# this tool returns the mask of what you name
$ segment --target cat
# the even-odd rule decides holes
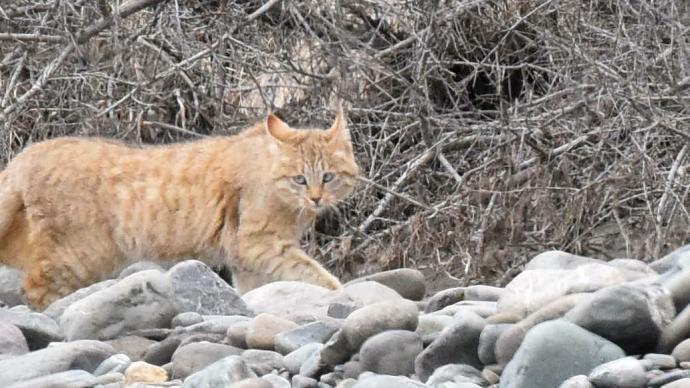
[[[299,248],[300,237],[318,214],[345,198],[353,191],[359,170],[343,112],[340,108],[330,129],[293,129],[273,114],[268,114],[264,120],[234,136],[212,137],[184,143],[139,147],[104,139],[66,137],[34,143],[17,155],[0,174],[0,262],[21,269],[23,273],[22,286],[25,299],[35,308],[42,309],[55,300],[100,279],[131,262],[149,258],[170,262],[192,256],[213,265],[225,263],[231,268],[234,286],[242,293],[274,280],[300,280],[332,289],[342,289],[340,281]]]

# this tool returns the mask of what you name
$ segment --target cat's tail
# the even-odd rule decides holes
[[[17,192],[14,188],[10,186],[6,172],[3,170],[0,174],[0,240],[8,233],[16,214],[20,211],[23,206],[23,200],[20,192]],[[0,257],[0,263],[2,263],[2,257]]]

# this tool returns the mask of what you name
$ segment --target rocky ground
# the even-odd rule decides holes
[[[22,305],[17,271],[0,267],[0,298],[6,306],[0,309],[0,387],[22,388],[129,387],[239,388],[340,387],[362,388],[395,387],[473,388],[482,387],[520,388],[589,387],[690,387],[690,283],[690,245],[650,265],[637,260],[621,259],[606,262],[556,251],[539,254],[504,289],[480,285],[447,289],[427,296],[424,278],[417,270],[401,269],[374,274],[348,283],[343,291],[336,292],[300,282],[275,282],[240,296],[205,264],[190,259],[166,270],[152,263],[137,263],[125,269],[118,277],[86,287],[52,304],[41,313]]]

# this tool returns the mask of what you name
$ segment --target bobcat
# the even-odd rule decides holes
[[[301,280],[333,289],[341,288],[341,282],[298,247],[301,235],[323,209],[333,206],[353,191],[358,171],[349,134],[340,108],[331,128],[326,130],[296,130],[271,113],[263,121],[235,136],[207,138],[192,142],[158,146],[135,147],[107,140],[86,138],[58,138],[31,145],[13,159],[0,175],[0,262],[23,270],[23,291],[28,303],[37,308],[44,308],[53,301],[101,278],[130,262],[150,258],[171,261],[193,256],[212,264],[224,262],[230,266],[235,285],[241,293],[274,280]]]

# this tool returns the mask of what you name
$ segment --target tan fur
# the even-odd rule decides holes
[[[211,263],[227,262],[232,269],[235,285],[242,292],[273,280],[300,280],[336,289],[341,283],[299,248],[299,241],[304,230],[322,209],[332,206],[351,192],[358,172],[348,132],[340,112],[330,130],[294,130],[274,116],[236,136],[208,138],[195,142],[137,148],[106,140],[77,138],[60,138],[31,145],[10,162],[0,176],[0,262],[22,269],[24,273],[23,287],[28,303],[40,308],[77,289],[102,278],[130,262],[143,259],[176,260],[187,257],[196,257]],[[333,180],[323,184],[324,172],[332,172]],[[299,184],[295,177],[303,174],[308,184]]]

